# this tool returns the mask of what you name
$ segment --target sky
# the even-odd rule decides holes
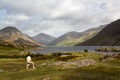
[[[120,19],[120,0],[0,0],[0,29],[1,29],[7,26],[12,26],[16,27],[22,31],[24,33],[30,36],[34,36],[40,33],[45,33],[54,36],[58,37],[65,33],[72,31],[74,31],[81,32],[91,28],[98,27],[101,25],[107,24],[118,19]]]

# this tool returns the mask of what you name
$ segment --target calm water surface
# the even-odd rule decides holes
[[[73,46],[71,47],[45,47],[41,50],[37,50],[31,51],[32,53],[37,54],[45,54],[57,52],[83,52],[84,50],[85,49],[86,49],[90,52],[94,52],[95,50],[95,49],[103,47],[105,48],[106,47],[112,47],[120,49],[120,46]]]

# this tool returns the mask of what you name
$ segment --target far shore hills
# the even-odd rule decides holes
[[[119,46],[120,44],[120,19],[115,21],[114,21],[109,24],[105,25],[103,25],[97,28],[93,28],[85,31],[83,32],[74,32],[76,31],[69,32],[57,38],[49,35],[47,34],[42,33],[37,35],[33,37],[29,37],[29,36],[24,34],[19,30],[15,27],[10,26],[3,28],[5,29],[0,30],[0,46],[11,46],[17,48],[22,48],[20,49],[25,48],[33,47],[44,46],[65,46],[63,47],[68,46],[76,46],[74,45],[81,46]]]

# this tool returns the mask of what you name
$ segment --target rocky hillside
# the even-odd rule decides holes
[[[120,44],[120,19],[118,20],[113,22],[108,25],[94,37],[93,38],[86,41],[82,43],[81,43],[77,45],[91,46],[97,45],[98,46],[119,46]]]
[[[9,46],[7,45],[12,46],[19,48],[31,47],[36,46],[41,46],[41,44],[35,41],[31,38],[28,36],[24,34],[16,28],[11,26],[7,26],[9,27],[5,27],[4,29],[0,30],[0,45]]]
[[[54,40],[48,45],[50,46],[71,46],[75,45],[79,43],[81,43],[91,38],[96,35],[99,31],[105,27],[107,25],[101,25],[101,26],[97,28],[93,28],[80,33],[78,32],[69,32]]]
[[[57,39],[55,37],[42,33],[41,33],[37,35],[32,38],[38,42],[42,43],[42,44],[46,45],[55,39]]]

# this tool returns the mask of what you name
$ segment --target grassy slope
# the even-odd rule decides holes
[[[33,57],[33,61],[34,60],[36,64],[36,68],[37,69],[28,71],[25,69],[25,65],[26,63],[24,58],[10,59],[0,59],[0,80],[42,80],[46,78],[50,78],[50,80],[119,80],[120,78],[120,73],[119,75],[120,69],[120,59],[115,59],[111,61],[106,62],[102,62],[102,63],[97,60],[102,57],[104,56],[92,53],[72,53],[72,56],[76,56],[78,57],[67,61],[82,59],[85,58],[94,58],[97,62],[97,64],[96,65],[86,66],[88,67],[77,68],[61,69],[60,66],[45,65],[41,66],[42,63],[52,64],[52,63],[56,62],[56,58],[58,57],[53,57],[51,60],[50,57],[52,56],[48,55],[43,55],[48,58],[37,58]]]
[[[119,46],[120,44],[120,19],[118,20],[117,20],[109,24],[102,30],[94,37],[82,43],[79,43],[78,46],[96,46],[94,45],[99,46]]]
[[[17,54],[20,50],[14,47],[8,46],[0,46],[0,56],[1,54],[6,55]]]
[[[24,54],[25,54],[27,50],[26,48],[26,50],[20,49],[10,46],[0,46],[0,59],[3,58],[16,58],[14,57],[18,58],[16,57],[20,58],[18,57],[24,57],[23,53]]]
[[[96,31],[92,31],[94,32],[90,32],[87,36],[81,36],[80,38],[74,39],[69,38],[66,40],[62,42],[57,44],[56,46],[71,46],[75,45],[79,43],[81,43],[93,37],[93,35],[94,37],[97,32]]]

